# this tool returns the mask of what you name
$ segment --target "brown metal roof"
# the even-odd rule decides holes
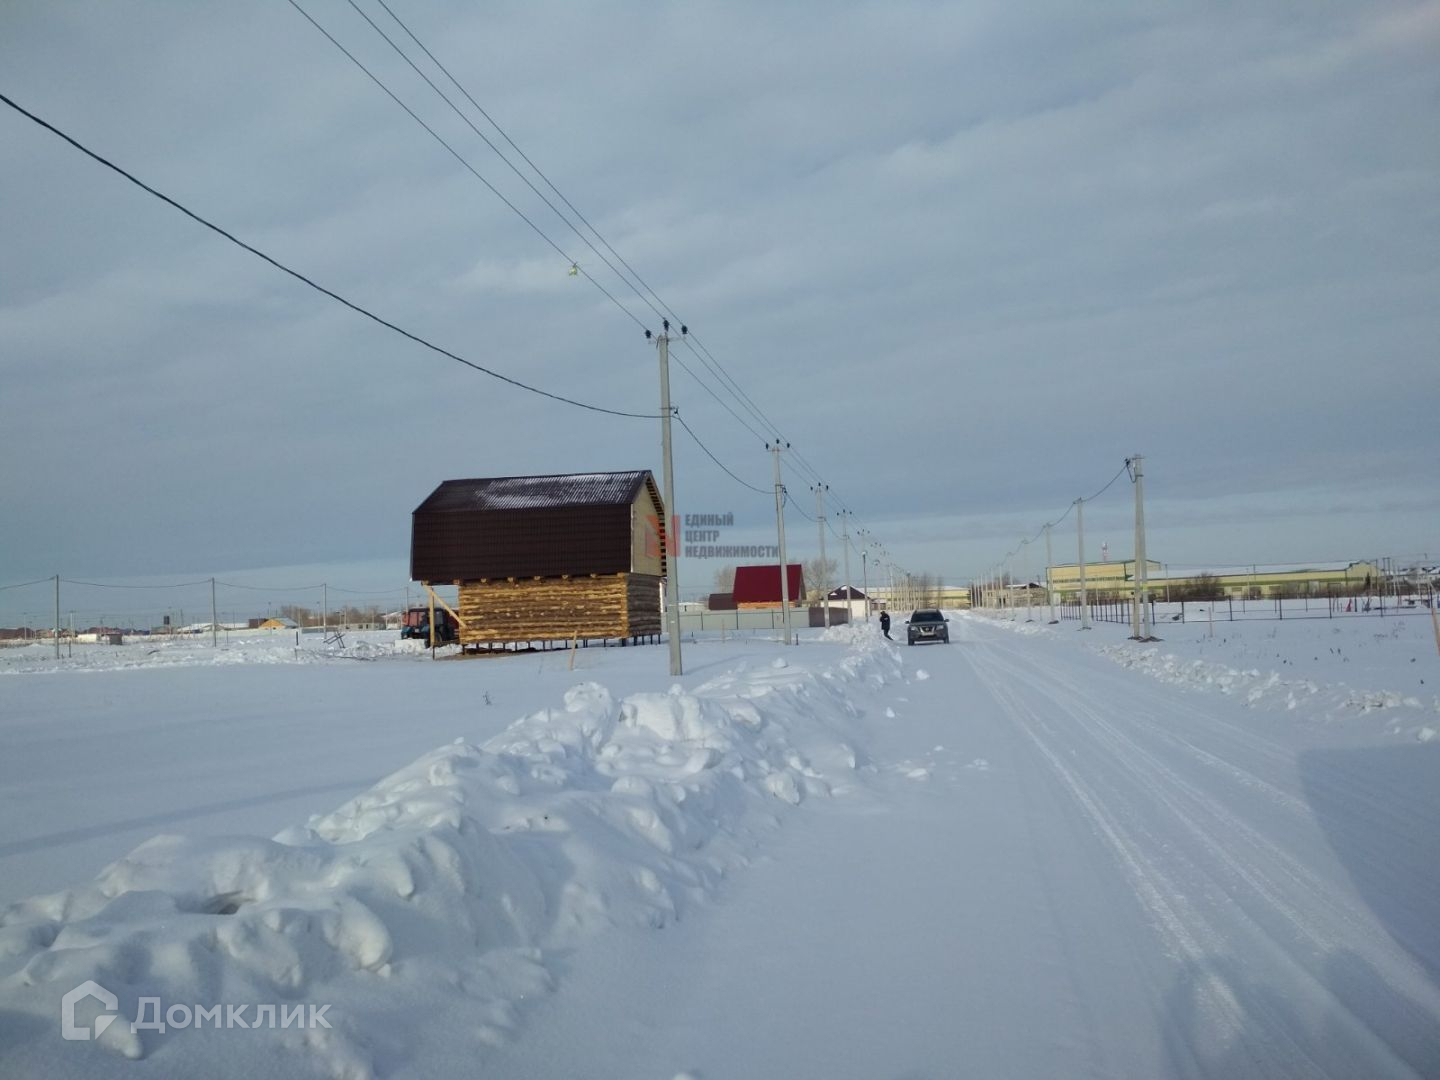
[[[412,513],[411,577],[415,580],[434,582],[627,572],[632,569],[633,529],[644,525],[631,521],[630,507],[643,488],[648,491],[657,526],[663,530],[664,512],[656,483],[647,469],[625,472],[446,480]]]

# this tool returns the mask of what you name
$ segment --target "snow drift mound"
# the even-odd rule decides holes
[[[1236,697],[1251,707],[1295,710],[1304,704],[1308,713],[1330,718],[1342,718],[1355,713],[1363,714],[1384,710],[1399,711],[1388,719],[1388,730],[1428,742],[1423,718],[1428,706],[1417,696],[1400,692],[1356,689],[1342,683],[1324,683],[1311,679],[1285,677],[1277,672],[1181,657],[1153,646],[1129,644],[1090,646],[1095,652],[1124,667],[1140,671],[1160,681],[1187,689],[1213,690]],[[1440,698],[1434,699],[1427,711],[1440,713]]]
[[[842,738],[848,719],[858,714],[850,692],[899,677],[892,651],[862,644],[819,673],[790,666],[783,657],[763,668],[728,672],[691,692],[641,693],[619,700],[594,682],[567,691],[562,705],[524,717],[481,748],[461,741],[431,752],[334,811],[271,839],[154,837],[80,888],[15,904],[0,916],[0,1008],[44,1018],[48,1037],[63,994],[90,979],[117,997],[119,1018],[79,1051],[148,1057],[190,1034],[192,1023],[154,1024],[172,1005],[250,1007],[249,1021],[273,1004],[265,1034],[246,1036],[245,1053],[308,1050],[331,1076],[362,1077],[386,1072],[437,1024],[468,1033],[473,1049],[500,1040],[517,1021],[516,1003],[552,983],[555,956],[611,924],[662,928],[712,892],[726,873],[745,864],[784,810],[849,782],[858,756]],[[327,1007],[323,1024],[298,1030],[274,1022],[299,1001]]]

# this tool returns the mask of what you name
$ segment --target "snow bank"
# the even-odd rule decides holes
[[[0,649],[0,674],[33,674],[243,665],[305,664],[386,659],[429,659],[429,650],[422,641],[401,641],[395,631],[345,632],[338,641],[317,633],[300,634],[298,640],[294,631],[251,631],[221,635],[216,646],[208,634],[127,638],[120,646],[62,643],[60,658],[55,657],[53,643],[33,643]]]
[[[1203,624],[1162,625],[1158,632],[1170,639],[1160,644],[1096,640],[1100,636],[1129,634],[1128,625],[1095,623],[1095,637],[1074,635],[1074,621],[1057,627],[968,613],[965,617],[1024,636],[1042,635],[1057,641],[1072,641],[1119,665],[1190,691],[1218,691],[1259,709],[1293,711],[1298,718],[1332,723],[1370,714],[1383,714],[1388,732],[1429,742],[1426,714],[1440,713],[1440,698],[1429,690],[1440,682],[1428,620],[1399,618],[1338,620],[1302,618],[1264,623],[1216,624],[1213,637]],[[1353,683],[1361,680],[1390,689],[1357,688]]]
[[[1248,705],[1294,710],[1304,703],[1310,707],[1306,710],[1333,718],[1347,713],[1394,709],[1440,711],[1440,698],[1427,706],[1419,697],[1397,691],[1359,690],[1343,684],[1328,684],[1306,679],[1286,678],[1274,671],[1264,672],[1257,668],[1243,669],[1198,659],[1185,659],[1156,647],[1128,645],[1099,646],[1096,651],[1122,666],[1138,670],[1167,683],[1193,689],[1211,689],[1240,698]],[[1420,736],[1421,723],[1418,717],[1392,718],[1391,729]]]
[[[859,636],[835,662],[811,671],[779,657],[767,666],[732,670],[694,689],[615,697],[593,681],[570,688],[560,705],[522,718],[481,747],[460,741],[431,752],[334,811],[270,839],[155,837],[107,868],[90,885],[14,904],[0,916],[0,1007],[54,1022],[63,994],[90,979],[118,997],[120,1018],[100,1032],[97,1047],[130,1058],[148,1057],[195,1033],[189,1028],[143,1027],[141,998],[158,998],[162,1007],[273,1004],[282,1011],[297,1002],[328,1006],[325,1026],[300,1030],[272,1025],[256,1035],[274,1051],[303,1051],[332,1077],[366,1077],[387,1071],[438,1025],[474,1050],[503,1039],[519,1020],[519,1004],[553,984],[559,957],[610,925],[662,928],[711,895],[726,874],[745,865],[788,809],[851,783],[858,756],[846,738],[855,692],[884,685],[900,675],[895,651]]]

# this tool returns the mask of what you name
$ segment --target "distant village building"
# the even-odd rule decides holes
[[[833,590],[828,594],[827,599],[832,609],[839,609],[845,612],[851,621],[865,618],[868,597],[863,591],[852,586],[842,586]]]
[[[1153,560],[1147,560],[1147,583],[1150,596],[1164,601],[1167,588],[1176,594],[1203,583],[1218,589],[1227,598],[1257,598],[1353,595],[1379,589],[1383,577],[1378,564],[1372,561],[1351,561],[1299,564],[1264,564],[1174,568]],[[1130,595],[1134,587],[1134,560],[1119,562],[1087,563],[1085,569],[1087,595],[1093,599]],[[1057,602],[1079,599],[1079,564],[1066,564],[1050,567],[1050,580]]]
[[[1089,562],[1085,564],[1086,591],[1088,599],[1097,600],[1127,596],[1133,592],[1135,560]],[[1056,602],[1078,600],[1080,569],[1079,563],[1050,566],[1050,582]],[[1146,559],[1147,579],[1153,580],[1161,571],[1162,565],[1159,561]],[[1011,603],[1010,589],[1002,589],[1001,604]],[[1017,602],[1024,605],[1027,601],[1027,597],[1022,592]],[[1037,584],[1043,590],[1043,580],[1039,583],[1026,583]]]
[[[780,564],[736,566],[732,595],[736,608],[743,610],[778,608],[782,603]],[[799,606],[804,596],[803,570],[801,564],[789,564],[787,568],[787,587],[785,591],[791,604]]]
[[[412,514],[411,577],[429,585],[457,585],[461,647],[568,641],[657,639],[661,632],[661,582],[668,569],[665,507],[653,475],[647,470],[618,472],[449,480],[442,483]]]
[[[1211,581],[1229,598],[1296,598],[1312,596],[1347,596],[1380,591],[1384,577],[1378,564],[1369,560],[1304,564],[1255,564],[1248,566],[1223,566],[1187,568],[1182,571],[1169,568],[1149,574],[1150,593],[1158,599],[1164,599],[1167,587],[1172,590],[1188,588],[1201,580]]]

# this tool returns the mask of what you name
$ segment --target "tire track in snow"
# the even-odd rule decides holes
[[[1103,682],[1117,695],[1133,698],[1140,696],[1172,716],[1185,719],[1198,733],[1208,735],[1241,752],[1249,760],[1262,762],[1276,770],[1287,769],[1292,763],[1289,753],[1277,743],[1244,727],[1227,721],[1162,688],[1127,678],[1128,670],[1087,667],[1050,655],[1044,673],[1056,681],[1062,681],[1061,670],[1069,670],[1082,680],[1087,694],[1093,697],[1096,681]],[[1308,815],[1308,804],[1302,799],[1225,757],[1209,752],[1173,730],[1154,724],[1146,725],[1146,733],[1170,743],[1209,766],[1228,773],[1238,782],[1251,787],[1290,811]],[[1018,662],[1025,663],[1030,654],[1007,642],[992,642],[988,645],[1003,652]],[[1065,685],[1078,686],[1073,678]]]
[[[1376,943],[1388,939],[1359,908],[1331,895],[1329,884],[1310,871],[1306,866],[1171,768],[1162,758],[1140,745],[1095,709],[1076,699],[1084,692],[1077,681],[1055,678],[1055,687],[1035,679],[1034,665],[1000,664],[1013,675],[1030,679],[1031,689],[1087,727],[1123,763],[1148,795],[1169,809],[1176,821],[1224,867],[1244,881],[1270,905],[1282,911],[1317,950],[1335,938],[1312,930],[1309,921],[1258,868],[1267,862],[1283,870],[1295,885],[1306,892],[1319,905],[1330,909],[1335,917],[1357,931],[1371,932]],[[1217,758],[1226,771],[1247,778],[1289,809],[1308,814],[1307,804],[1240,768]],[[1243,860],[1231,855],[1229,848],[1236,836],[1252,848],[1257,858]],[[1185,750],[1197,749],[1182,739],[1173,738],[1168,741]],[[1212,819],[1214,827],[1202,828],[1196,816]],[[1215,757],[1201,751],[1205,758]]]
[[[1050,655],[1051,665],[1082,673],[1088,687],[1102,682],[1116,693],[1127,697],[1142,696],[1178,719],[1183,717],[1196,729],[1242,751],[1246,757],[1265,761],[1282,770],[1293,766],[1292,756],[1279,744],[1243,724],[1236,724],[1193,704],[1198,695],[1194,690],[1160,682],[1143,669],[1116,665],[1114,653],[1094,649],[1091,654],[1103,657],[1108,662],[1101,668],[1085,667]],[[1341,795],[1364,810],[1377,827],[1384,827],[1384,821],[1412,820],[1429,812],[1431,804],[1421,797],[1407,798],[1404,792],[1387,791],[1384,799],[1377,799],[1373,788],[1338,772],[1324,778],[1323,789]],[[1003,639],[986,642],[1017,655],[1027,655],[1006,634]],[[1159,727],[1151,732],[1163,737],[1172,734]],[[1307,815],[1310,806],[1302,800]],[[1140,679],[1133,678],[1135,674],[1145,675]]]
[[[1236,874],[1269,906],[1281,912],[1309,952],[1322,955],[1340,941],[1363,955],[1378,971],[1385,971],[1405,994],[1437,998],[1421,966],[1397,946],[1364,905],[1349,900],[1290,851],[1268,838],[1242,817],[1180,775],[1161,758],[1121,731],[1115,722],[1084,702],[1086,691],[1081,679],[1058,674],[1053,664],[1040,665],[1007,649],[1012,663],[1000,662],[1053,704],[1081,722],[1105,741],[1110,752],[1126,758],[1133,777],[1161,802],[1218,863]],[[1265,791],[1273,800],[1309,820],[1310,805],[1239,766],[1204,751],[1152,721],[1146,722],[1138,714],[1127,717],[1135,727],[1203,760],[1214,759],[1220,771]],[[1246,859],[1233,856],[1229,849],[1237,838],[1252,849]],[[1201,828],[1195,815],[1211,818],[1214,827]],[[1287,880],[1279,882],[1266,871],[1271,867]]]
[[[987,643],[966,655],[978,678],[1013,719],[1113,851],[1168,952],[1196,970],[1213,970],[1215,957],[1237,956],[1243,967],[1282,974],[1307,988],[1307,996],[1339,1005],[1351,1046],[1363,1047],[1371,1060],[1403,1075],[1412,1074],[1385,1039],[1365,1025],[1323,982],[1323,965],[1338,944],[1355,951],[1397,989],[1396,1005],[1412,1011],[1405,1024],[1423,1031],[1428,1012],[1417,1004],[1435,997],[1421,970],[1365,911],[1335,895],[1326,881],[1183,776],[1084,701],[1094,689],[1009,647],[996,649]],[[1326,1075],[1335,1062],[1309,1056],[1310,1040],[1293,1017],[1251,1001],[1248,1013],[1265,1012],[1264,1042],[1246,1048],[1267,1058],[1266,1074],[1288,1075],[1301,1061],[1309,1063],[1298,1075]],[[1135,716],[1126,716],[1136,728],[1242,784],[1257,786],[1294,816],[1308,810],[1304,803],[1249,771]],[[1196,989],[1213,1038],[1231,1044],[1247,1029],[1247,1011],[1231,988],[1214,973]],[[1105,765],[1120,772],[1106,790],[1093,782],[1105,775]],[[1168,842],[1176,827],[1189,842],[1179,847]],[[1092,757],[1088,778],[1080,767],[1087,753]],[[1203,912],[1194,898],[1211,897]],[[1251,949],[1236,951],[1238,939],[1244,939]],[[1041,708],[1025,699],[1038,695]],[[1046,717],[1064,718],[1063,728]],[[1159,819],[1144,810],[1160,808]]]
[[[1037,733],[1037,727],[1053,737],[1058,733],[1001,680],[994,677],[976,655],[966,655],[977,677],[1058,778],[1069,795],[1079,805],[1089,823],[1117,859],[1150,924],[1155,929],[1169,955],[1188,966],[1203,968],[1214,942],[1200,940],[1205,930],[1183,893],[1174,887],[1146,856],[1144,848],[1090,786],[1066,764],[1054,747]],[[1234,1042],[1244,1030],[1245,1016],[1235,997],[1222,982],[1202,984],[1197,991],[1212,1036],[1224,1043]]]

